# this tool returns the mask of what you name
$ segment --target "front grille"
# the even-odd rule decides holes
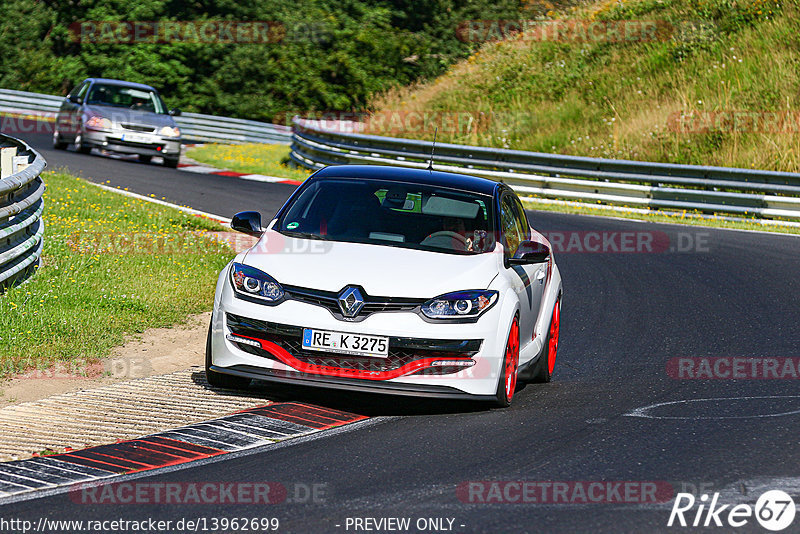
[[[307,350],[302,347],[302,328],[246,318],[227,313],[227,324],[232,333],[269,341],[281,347],[295,358],[307,364],[323,367],[334,368],[356,371],[381,373],[393,371],[415,361],[428,358],[452,358],[473,356],[479,351],[482,344],[482,340],[440,340],[391,337],[389,343],[388,357],[384,358],[350,355]],[[248,353],[271,359],[281,361],[278,357],[261,348],[237,343],[237,347]],[[430,374],[448,374],[460,371],[462,367],[439,367]]]
[[[374,313],[406,311],[413,312],[426,301],[420,299],[389,297],[372,297],[361,291],[364,301],[364,305],[356,316],[347,320],[360,321]],[[287,298],[306,303],[326,308],[338,319],[345,320],[338,303],[339,293],[335,292],[283,285]]]
[[[106,137],[108,145],[116,145],[136,148],[140,148],[154,150],[158,150],[159,146],[163,151],[163,145],[159,144],[146,143],[134,142],[117,138]]]
[[[139,132],[151,133],[155,132],[155,128],[152,126],[142,125],[127,123],[120,123],[123,129]]]
[[[384,358],[338,354],[319,351],[308,351],[302,348],[300,337],[296,339],[285,339],[273,341],[299,360],[312,365],[343,368],[362,371],[377,372],[383,372],[392,371],[416,360],[431,357],[431,355],[423,352],[414,352],[390,347],[388,357]]]

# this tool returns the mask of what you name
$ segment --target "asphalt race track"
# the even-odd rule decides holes
[[[142,476],[136,482],[279,482],[289,489],[287,501],[271,505],[202,505],[78,504],[65,493],[8,504],[2,508],[2,517],[78,519],[162,519],[240,517],[278,517],[281,532],[355,532],[353,518],[410,518],[412,527],[419,518],[449,518],[454,532],[641,532],[690,530],[666,526],[675,493],[683,491],[721,492],[720,504],[746,502],[767,489],[783,489],[796,495],[800,484],[800,392],[797,377],[784,373],[777,379],[687,379],[672,358],[800,358],[800,238],[530,211],[532,225],[571,248],[556,254],[564,280],[561,341],[553,383],[527,386],[518,391],[512,407],[503,411],[479,405],[280,388],[270,392],[276,399],[300,401],[371,416],[369,424],[311,439],[175,470]],[[51,150],[49,136],[39,133],[25,139],[44,154],[51,169],[63,166],[85,177],[228,217],[245,208],[273,214],[293,187],[181,172],[157,166]],[[525,503],[513,502],[517,491],[488,503],[477,502],[491,493],[463,491],[471,481],[539,482],[587,487],[592,481],[650,483],[667,497],[654,502],[631,495],[588,504],[570,491],[568,498]],[[657,247],[624,253],[614,249],[625,232],[654,237]],[[325,490],[312,504],[299,502],[292,490],[318,484]],[[740,532],[760,530],[753,518]],[[737,376],[750,376],[750,359]],[[589,233],[598,233],[600,241],[589,241]]]

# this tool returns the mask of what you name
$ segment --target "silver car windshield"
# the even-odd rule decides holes
[[[305,238],[360,243],[425,250],[455,254],[477,254],[490,251],[494,249],[492,197],[484,195],[434,186],[401,183],[390,181],[364,181],[353,179],[322,179],[305,188],[284,212],[274,228],[285,235]]]
[[[89,92],[86,103],[90,105],[99,105],[124,108],[139,111],[151,112],[161,114],[167,114],[166,107],[158,94],[152,91],[122,85],[102,84],[94,84]]]

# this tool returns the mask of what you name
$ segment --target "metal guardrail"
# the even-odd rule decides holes
[[[26,115],[30,115],[54,118],[65,97],[5,89],[0,89],[0,113],[5,113]]]
[[[0,289],[16,282],[26,279],[35,269],[38,264],[43,247],[44,224],[42,220],[44,184],[40,176],[46,165],[44,158],[24,142],[0,134]]]
[[[182,141],[189,143],[219,143],[228,144],[251,143],[290,144],[292,132],[291,127],[256,121],[193,113],[185,113],[175,119],[182,133]],[[64,97],[4,89],[0,89],[0,114],[11,114],[49,118],[55,118]]]
[[[536,197],[664,210],[695,210],[706,213],[724,213],[752,217],[800,220],[800,174],[793,173],[719,167],[683,165],[594,158],[438,143],[436,149],[436,165],[438,169],[478,175],[506,182],[527,198]],[[425,168],[432,144],[426,141],[376,136],[325,129],[313,121],[294,119],[294,130],[284,126],[254,121],[190,113],[177,118],[184,142],[253,143],[279,143],[292,145],[291,158],[304,167],[315,169],[326,165],[350,163],[387,164]],[[54,117],[63,99],[56,96],[0,89],[0,113]]]
[[[452,144],[436,143],[435,169],[486,177],[505,182],[523,195],[523,201],[535,197],[653,209],[733,214],[741,216],[782,219],[800,219],[800,174],[794,173],[718,167],[670,164],[571,156]],[[295,129],[290,156],[299,165],[311,169],[340,164],[388,164],[425,169],[431,153],[432,142],[335,131],[324,129],[312,121],[294,118]]]
[[[190,113],[184,113],[175,119],[181,130],[183,142],[221,143],[226,144],[255,143],[282,144],[291,145],[292,130],[290,127],[256,121]]]

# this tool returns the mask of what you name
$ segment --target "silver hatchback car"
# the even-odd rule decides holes
[[[181,149],[181,133],[172,116],[180,116],[180,110],[168,110],[158,92],[150,86],[118,80],[98,78],[88,78],[77,86],[64,100],[57,115],[52,145],[57,149],[64,149],[72,142],[77,151],[88,154],[93,147],[120,153],[137,154],[141,162],[149,162],[153,156],[161,156],[165,166],[174,168],[178,165]]]

